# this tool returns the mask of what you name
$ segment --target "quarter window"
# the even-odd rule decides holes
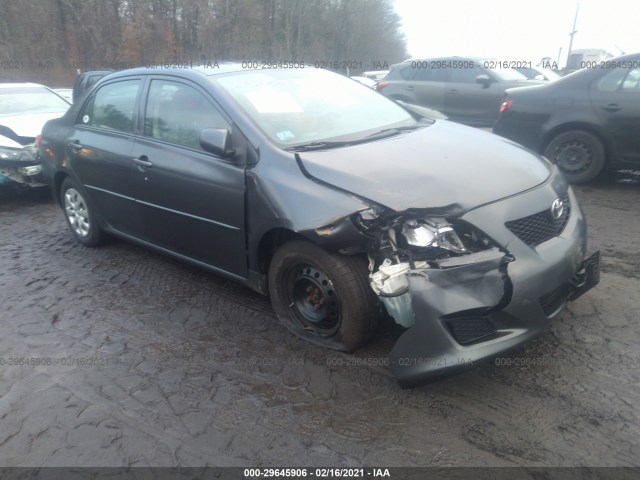
[[[128,80],[109,84],[100,88],[96,93],[92,101],[85,110],[81,118],[82,123],[96,127],[112,129],[128,133],[133,132],[134,118],[133,112],[140,84],[140,80]]]
[[[178,82],[163,80],[153,80],[149,90],[145,115],[144,130],[145,136],[191,148],[201,149],[199,142],[200,132],[205,128],[213,128],[230,129],[230,125],[213,105],[196,89],[188,85]]]

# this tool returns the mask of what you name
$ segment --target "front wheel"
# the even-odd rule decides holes
[[[548,144],[543,153],[551,162],[557,164],[569,182],[575,184],[585,183],[597,177],[603,169],[605,161],[605,150],[600,140],[592,134],[585,131],[575,130],[558,134]]]
[[[92,247],[101,244],[104,240],[104,235],[97,223],[89,202],[82,193],[75,181],[67,177],[62,184],[61,193],[61,204],[64,210],[67,222],[76,240],[80,243],[88,247]]]
[[[378,318],[377,300],[368,283],[366,262],[362,258],[331,253],[309,242],[303,241],[292,241],[282,246],[273,257],[269,270],[269,290],[272,304],[280,320],[291,332],[304,339],[318,345],[338,350],[350,352],[365,344],[371,337],[376,329]]]

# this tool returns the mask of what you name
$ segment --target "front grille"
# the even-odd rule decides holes
[[[496,332],[496,330],[492,323],[487,319],[482,317],[468,317],[464,318],[451,319],[446,322],[455,340],[462,345],[467,345],[475,342]]]
[[[534,247],[555,237],[561,234],[567,224],[570,214],[571,208],[568,193],[561,199],[565,207],[562,214],[557,220],[552,217],[551,207],[540,212],[516,220],[505,222],[506,227],[528,246]]]
[[[539,298],[540,304],[546,316],[550,316],[560,309],[567,300],[570,292],[569,284],[565,283],[559,287],[545,294]]]

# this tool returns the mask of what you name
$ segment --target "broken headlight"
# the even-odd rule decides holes
[[[37,150],[31,146],[22,147],[16,143],[16,146],[22,148],[16,148],[0,145],[0,164],[15,166],[28,165],[29,163],[33,164],[37,162],[36,155]]]
[[[420,251],[436,248],[458,253],[466,253],[467,249],[453,227],[444,220],[436,219],[426,219],[416,220],[412,219],[405,222],[401,232],[408,246],[412,247]]]

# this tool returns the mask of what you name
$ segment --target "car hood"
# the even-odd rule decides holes
[[[0,116],[0,125],[8,128],[17,136],[34,138],[41,133],[42,128],[47,121],[53,119],[61,117],[65,112],[59,112],[36,114],[20,115],[4,117]]]
[[[551,165],[539,156],[515,143],[484,131],[445,121],[437,121],[432,125],[415,131],[376,141],[335,149],[298,153],[302,168],[312,177],[397,211],[413,208],[422,208],[464,211],[534,188],[547,180],[551,172]]]
[[[1,135],[0,136],[0,147],[10,148],[17,149],[21,149],[24,147],[23,146],[11,139],[5,136]]]

